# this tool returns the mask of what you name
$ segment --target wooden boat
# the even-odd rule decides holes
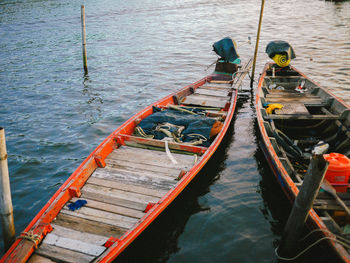
[[[84,161],[52,197],[30,223],[3,257],[1,262],[110,262],[114,259],[157,218],[160,213],[178,196],[204,166],[218,147],[228,129],[235,110],[238,92],[236,88],[238,87],[251,66],[251,60],[241,71],[235,72],[237,68],[218,60],[216,72],[150,105],[129,119],[104,140]],[[206,147],[181,141],[176,142],[152,138],[146,134],[142,137],[136,135],[136,131],[143,121],[157,114],[155,109],[161,113],[167,111],[181,112],[184,118],[192,117],[199,121],[211,121],[221,123],[217,127],[217,134],[208,140]]]
[[[267,63],[260,78],[256,95],[256,107],[257,121],[261,136],[260,144],[266,158],[286,196],[293,202],[297,196],[310,161],[312,149],[321,141],[328,144],[327,154],[342,156],[345,164],[338,167],[338,176],[343,177],[343,182],[331,182],[337,191],[337,193],[347,205],[350,205],[349,180],[350,170],[349,161],[346,157],[350,157],[350,107],[340,99],[311,80],[298,70],[291,66],[280,68],[275,64]],[[345,215],[342,208],[329,193],[320,191],[309,214],[307,224],[310,229],[315,230],[314,236],[318,238],[325,238],[337,254],[344,262],[350,262],[349,247],[349,235],[345,230],[350,222]],[[331,175],[329,166],[326,177]]]

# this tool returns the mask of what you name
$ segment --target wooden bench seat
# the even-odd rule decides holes
[[[134,136],[126,135],[119,135],[119,136],[125,143],[125,144],[130,146],[132,145],[134,146],[138,144],[141,145],[145,145],[157,147],[162,148],[160,149],[165,150],[165,142],[160,140],[153,139]],[[183,143],[169,142],[168,141],[168,145],[169,149],[181,151],[200,155],[204,154],[204,153],[207,149],[206,147],[194,146]]]

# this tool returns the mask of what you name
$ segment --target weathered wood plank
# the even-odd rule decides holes
[[[144,186],[148,188],[157,189],[168,190],[175,186],[177,182],[173,179],[167,179],[161,178],[145,175],[141,175],[130,173],[124,173],[118,172],[114,170],[109,170],[98,168],[91,176],[103,179],[114,180],[112,181],[122,182],[126,184],[130,184],[138,186]]]
[[[279,97],[273,97],[271,98],[266,98],[267,103],[278,103],[289,102],[293,103],[294,102],[298,102],[306,104],[311,102],[314,103],[322,103],[323,101],[322,99],[318,98],[307,98],[303,97],[297,98]]]
[[[215,100],[209,99],[199,99],[191,97],[185,97],[181,102],[182,104],[189,105],[197,105],[209,107],[215,107],[224,108],[226,104],[226,101]]]
[[[283,103],[283,108],[279,110],[275,110],[275,114],[310,114],[306,107],[305,108],[304,104],[296,103],[285,103],[284,105]]]
[[[84,242],[84,241],[72,239],[65,237],[59,236],[52,233],[49,233],[45,238],[42,243],[48,245],[54,246],[74,251],[93,256],[95,256],[95,257],[100,255],[105,251],[106,247],[100,245],[96,245]]]
[[[154,158],[166,161],[169,160],[168,155],[167,157],[166,153],[152,150],[142,149],[125,146],[123,146],[112,152],[114,153],[111,154],[122,154],[127,153],[131,155],[134,155],[138,157],[143,156]],[[179,160],[183,163],[188,163],[192,165],[193,161],[193,156],[184,154],[172,153],[173,157]]]
[[[104,169],[105,172],[114,173],[124,174],[128,176],[131,174],[132,174],[139,177],[146,176],[153,178],[156,178],[162,180],[175,180],[176,176],[177,173],[179,173],[179,169],[176,174],[175,172],[175,170],[173,174],[165,174],[154,172],[138,170],[139,169],[125,169],[114,167],[113,167],[109,164],[108,163]],[[100,170],[99,172],[104,172]]]
[[[113,236],[118,238],[122,236],[127,230],[127,229],[119,227],[112,225],[102,223],[87,219],[77,217],[66,214],[61,213],[57,215],[55,222],[54,220],[55,225],[57,225],[72,229],[83,232],[109,237]]]
[[[206,110],[205,112],[210,116],[226,116],[227,114],[227,112],[223,112],[215,111]]]
[[[195,153],[199,155],[201,155],[208,149],[205,147],[201,147],[197,146],[189,145],[185,143],[168,142],[168,146],[170,150],[177,150],[184,151],[192,153]],[[126,142],[130,141],[135,142],[146,145],[149,145],[162,148],[165,152],[165,141],[147,138],[125,135],[120,135],[120,137],[126,140]]]
[[[129,163],[135,163],[148,165],[152,165],[158,167],[171,168],[186,169],[190,168],[194,165],[195,157],[190,155],[184,155],[176,154],[172,153],[173,158],[179,163],[177,165],[173,164],[165,152],[151,151],[152,153],[150,156],[150,150],[147,150],[138,148],[134,148],[133,152],[128,149],[121,150],[128,146],[124,146],[119,148],[110,154],[105,160],[106,163],[113,163],[113,159],[114,160],[121,164],[126,163],[123,165],[127,165]]]
[[[130,141],[124,141],[125,145],[128,146],[136,148],[146,149],[156,151],[165,152],[165,149],[163,148],[150,145],[144,144],[139,143]],[[173,149],[172,148],[171,153],[176,153],[189,155],[193,155],[193,153],[191,152],[187,152],[179,150],[175,150]]]
[[[57,261],[52,261],[52,260],[46,257],[41,256],[36,254],[33,254],[28,261],[28,263],[53,263]]]
[[[107,195],[101,193],[95,192],[85,191],[83,188],[82,193],[82,197],[85,198],[94,200],[102,202],[109,204],[117,205],[123,207],[136,210],[143,212],[147,206],[147,204],[144,204],[131,201],[123,199],[116,197],[107,196]]]
[[[195,89],[195,94],[207,95],[214,96],[224,97],[227,98],[228,96],[230,91],[228,90],[218,90],[202,87]]]
[[[233,80],[210,80],[209,83],[222,84],[228,85],[232,85]]]
[[[161,161],[167,163],[171,162],[169,158],[166,154],[165,152],[162,152],[151,150],[137,148],[126,146],[122,146],[116,150],[111,153],[108,157],[111,156],[111,157],[115,156],[128,155],[134,159],[131,160],[138,160],[136,161],[145,160],[151,160],[156,159]],[[184,164],[188,164],[192,165],[193,163],[194,157],[190,155],[184,154],[172,153],[173,157],[180,162]],[[154,163],[158,163],[160,162],[156,162]]]
[[[115,197],[135,202],[142,203],[156,202],[160,199],[158,197],[150,196],[147,195],[130,192],[128,192],[110,187],[101,186],[93,184],[88,183],[84,186],[83,190],[87,191],[94,192],[102,193],[108,196]]]
[[[301,120],[306,120],[310,119],[315,120],[322,120],[326,119],[333,120],[340,119],[342,118],[338,115],[315,115],[297,114],[289,114],[281,115],[283,114],[278,115],[274,114],[272,114],[264,117],[264,119],[282,119]]]
[[[90,177],[88,181],[87,182],[91,184],[94,184],[106,187],[110,187],[115,189],[122,190],[126,192],[131,192],[140,194],[145,195],[147,195],[160,198],[164,196],[167,192],[167,191],[151,189],[144,187],[129,185],[118,182],[107,180],[101,179],[94,177]]]
[[[231,86],[221,86],[223,87],[212,85],[205,85],[198,87],[202,89],[212,90],[221,91],[225,91],[229,92],[233,90],[233,87]]]
[[[45,244],[41,244],[41,246],[36,250],[36,254],[46,257],[47,257],[55,261],[64,262],[73,262],[73,263],[77,262],[81,263],[90,262],[96,257],[89,255],[88,255],[70,250],[50,245]]]
[[[98,246],[101,246],[105,244],[108,239],[107,237],[99,235],[79,231],[69,228],[64,227],[54,223],[52,224],[53,230],[50,234],[55,234],[56,236],[65,237],[67,238],[81,241]]]
[[[87,202],[86,207],[97,209],[112,213],[134,218],[139,219],[143,217],[145,213],[142,212],[137,210],[119,206],[116,204],[111,204],[90,199],[84,198]],[[72,200],[73,202],[77,200],[79,198],[73,198]]]
[[[89,208],[87,207],[83,207],[78,210],[74,211],[70,211],[68,208],[64,207],[61,211],[60,213],[86,219],[111,225],[118,227],[129,229],[136,223],[139,221],[137,219],[119,215],[111,213],[96,209]]]
[[[151,163],[145,163],[137,162],[137,160],[131,161],[126,160],[122,160],[108,159],[107,161],[106,159],[107,168],[114,169],[118,169],[137,173],[148,174],[153,175],[155,174],[161,177],[167,176],[168,177],[172,178],[177,176],[178,172],[178,170],[182,168],[185,169],[185,168],[189,169],[190,167],[186,166],[177,168],[175,167],[163,167],[155,165]],[[127,159],[127,156],[125,156],[125,159]]]
[[[113,196],[104,192],[100,192],[100,189],[95,189],[90,187],[88,188],[84,187],[82,190],[82,195],[86,198],[108,203],[112,204],[116,204],[119,206],[125,207],[141,211],[144,211],[148,203],[149,202],[139,202],[126,199],[125,196],[119,197],[121,196]]]
[[[216,101],[225,102],[229,101],[230,97],[226,96],[219,96],[211,95],[199,94],[195,93],[191,95],[186,97],[188,99],[190,98],[198,100],[209,100]]]
[[[266,94],[266,97],[269,98],[282,98],[280,97],[287,98],[295,98],[299,99],[301,98],[305,98],[309,99],[309,98],[313,99],[316,98],[320,99],[320,97],[313,94],[300,93],[294,92],[296,93],[291,93],[285,94],[287,93],[280,93],[274,92],[272,93]]]

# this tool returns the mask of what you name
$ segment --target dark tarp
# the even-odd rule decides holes
[[[160,140],[167,136],[163,132],[155,130],[158,127],[163,126],[167,128],[170,132],[175,133],[176,127],[166,127],[168,123],[179,126],[184,126],[184,130],[180,133],[179,139],[184,142],[189,142],[199,140],[201,139],[205,142],[201,145],[206,147],[210,145],[210,132],[212,127],[215,122],[215,119],[208,118],[203,115],[194,115],[184,112],[176,110],[169,109],[161,111],[159,108],[153,107],[154,113],[141,121],[137,127],[141,128],[143,132],[147,135],[153,135],[155,140],[156,139]],[[206,139],[203,140],[203,135]]]
[[[231,38],[227,37],[226,37],[217,42],[214,43],[213,46],[214,51],[222,58],[228,61],[229,62],[234,62],[239,56],[236,49],[236,45],[234,41]]]
[[[285,54],[287,55],[287,59],[293,59],[296,57],[293,49],[289,43],[285,41],[279,40],[277,41],[272,41],[268,44],[266,48],[266,52],[270,58],[272,58],[277,54]]]

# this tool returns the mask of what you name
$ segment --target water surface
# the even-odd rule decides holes
[[[174,1],[144,0],[116,1],[106,0],[96,1],[2,0],[0,4],[0,124],[6,132],[10,174],[17,233],[20,233],[51,196],[96,146],[109,134],[132,115],[152,102],[208,74],[204,69],[216,59],[211,46],[216,41],[228,35],[236,40],[242,60],[253,55],[261,1],[253,0],[182,0]],[[258,146],[252,93],[246,91],[239,101],[234,121],[229,133],[219,151],[191,186],[141,238],[122,255],[122,261],[175,262],[271,262],[276,260],[274,251],[290,208],[279,189]],[[263,50],[269,41],[279,39],[287,40],[293,47],[298,57],[292,62],[299,69],[346,101],[350,102],[350,2],[335,3],[321,0],[294,1],[266,0],[256,71],[256,80],[268,58]],[[82,66],[80,4],[85,4],[89,76],[84,76]],[[301,262],[307,262],[316,257],[322,262],[330,262],[321,246],[316,246]],[[249,35],[253,38],[253,45],[246,44]],[[244,89],[249,89],[249,81],[245,81]]]

